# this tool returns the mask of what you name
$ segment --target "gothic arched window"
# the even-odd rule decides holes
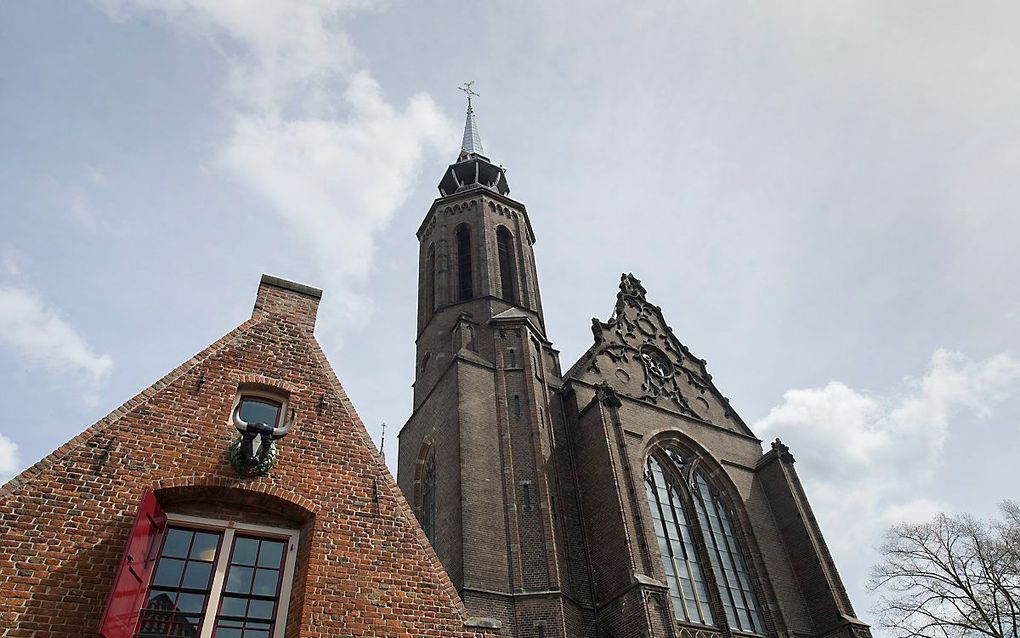
[[[421,521],[422,527],[430,542],[435,542],[435,455],[434,448],[428,452],[425,461],[421,489],[422,498],[421,505]]]
[[[501,225],[497,230],[497,237],[498,259],[500,274],[502,298],[514,304],[518,303],[517,287],[516,282],[515,259],[512,235],[506,227]]]
[[[456,229],[458,293],[458,301],[464,301],[473,298],[472,254],[471,237],[471,229],[465,224],[461,224]]]
[[[728,626],[739,631],[761,634],[765,632],[760,606],[754,592],[740,541],[735,531],[732,517],[717,490],[700,470],[690,467],[686,456],[674,447],[649,456],[646,488],[660,553],[675,612],[679,620],[711,625],[715,624],[709,600],[717,596],[725,613]],[[718,591],[710,591],[703,569],[704,555],[711,566]],[[701,534],[695,533],[693,526],[697,527]]]
[[[431,244],[427,252],[425,271],[425,302],[426,316],[430,318],[435,309],[435,298],[436,264],[435,245]]]

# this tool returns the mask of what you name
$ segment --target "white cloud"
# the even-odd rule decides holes
[[[414,95],[403,108],[390,104],[369,71],[359,70],[357,55],[344,30],[344,21],[351,12],[380,4],[369,0],[262,1],[255,10],[249,2],[238,0],[104,0],[100,3],[114,19],[126,19],[139,12],[159,15],[176,26],[208,40],[224,58],[228,68],[233,127],[220,150],[221,166],[266,200],[313,255],[322,285],[329,289],[322,315],[327,322],[364,320],[367,301],[356,293],[358,285],[370,271],[376,234],[387,226],[395,211],[407,200],[426,152],[451,153],[455,150],[456,129],[426,94]]]
[[[0,287],[0,346],[6,347],[27,365],[43,367],[51,372],[74,375],[85,375],[85,380],[94,384],[99,382],[107,376],[113,367],[113,360],[108,354],[97,354],[94,350],[76,330],[62,319],[57,311],[46,306],[34,292],[23,288],[11,287]]]
[[[12,477],[21,467],[21,462],[18,453],[18,445],[2,434],[0,434],[0,484],[4,483]]]
[[[17,278],[21,273],[21,269],[19,259],[17,254],[13,249],[5,248],[0,253],[0,274],[10,278]]]
[[[901,389],[883,396],[864,393],[834,381],[821,388],[789,390],[784,396],[784,402],[753,426],[763,436],[781,435],[790,445],[803,468],[801,473],[831,545],[838,550],[848,551],[860,545],[863,539],[873,539],[883,526],[896,521],[923,519],[946,506],[934,500],[917,496],[933,475],[955,416],[987,417],[995,404],[1005,398],[1020,378],[1020,361],[1004,353],[979,361],[972,361],[962,354],[940,349],[933,353],[929,368],[923,378],[906,378]]]

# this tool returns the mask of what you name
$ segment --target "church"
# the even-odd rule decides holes
[[[592,346],[565,370],[546,330],[534,251],[536,232],[525,205],[511,196],[506,172],[484,154],[469,93],[464,137],[458,157],[440,178],[439,193],[416,232],[420,243],[413,409],[400,431],[397,480],[392,477],[313,334],[321,290],[264,274],[248,319],[0,488],[0,635],[11,638],[101,636],[105,638],[320,638],[340,636],[444,636],[520,638],[720,638],[764,636],[870,638],[870,628],[857,618],[796,472],[794,455],[778,440],[764,447],[716,386],[703,361],[682,343],[637,277],[625,273],[606,319],[591,320]]]

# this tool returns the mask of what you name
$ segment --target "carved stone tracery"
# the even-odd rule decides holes
[[[718,405],[715,418],[722,412],[728,422],[735,418],[726,401],[713,387],[703,359],[696,358],[675,336],[664,320],[660,308],[647,301],[645,288],[632,274],[623,274],[614,313],[608,323],[592,318],[592,328],[595,344],[585,370],[603,377],[604,371],[618,380],[635,379],[630,388],[616,388],[618,393],[632,398],[675,409],[684,414],[710,422],[714,419],[710,405]],[[636,379],[625,370],[641,371]],[[607,361],[610,365],[603,371]]]

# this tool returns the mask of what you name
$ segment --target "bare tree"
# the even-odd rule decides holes
[[[1020,504],[1008,501],[1001,504],[1002,518],[985,522],[967,515],[951,516],[939,514],[930,522],[919,524],[900,524],[891,528],[881,549],[883,559],[872,569],[871,590],[881,592],[877,609],[880,623],[896,638],[958,638],[984,635],[996,638],[1020,638]]]

